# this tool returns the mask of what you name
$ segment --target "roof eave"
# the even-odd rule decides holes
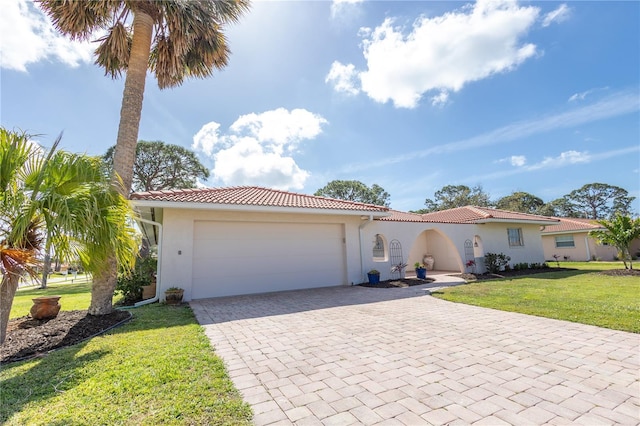
[[[478,219],[473,222],[477,224],[494,223],[516,223],[520,224],[541,225],[547,225],[554,224],[559,222],[559,220],[547,219],[549,220],[543,219],[510,219],[490,218],[485,219]]]
[[[541,232],[542,235],[554,235],[567,234],[588,233],[592,231],[606,229],[604,228],[595,228],[591,229],[576,229],[572,230],[556,231],[546,231],[546,230]]]
[[[385,211],[320,208],[292,207],[250,205],[210,203],[184,202],[175,202],[133,199],[135,200],[130,200],[134,207],[143,207],[203,210],[229,211],[244,212],[279,213],[314,214],[332,215],[365,216],[371,215],[375,218],[386,217],[392,215]]]

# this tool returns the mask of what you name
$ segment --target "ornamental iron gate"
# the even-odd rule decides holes
[[[401,267],[398,265],[404,265],[404,260],[402,252],[402,247],[399,241],[395,239],[391,241],[389,246],[390,250],[391,276],[393,278],[399,279],[404,277],[405,267]]]

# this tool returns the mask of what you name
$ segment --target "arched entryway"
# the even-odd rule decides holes
[[[425,263],[427,257],[432,257],[434,262],[432,270],[446,272],[463,272],[463,263],[459,252],[447,235],[436,229],[429,229],[421,232],[415,239],[409,252],[407,270],[413,270],[414,263]]]

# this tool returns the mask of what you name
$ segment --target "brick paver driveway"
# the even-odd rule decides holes
[[[516,424],[619,424],[634,425],[640,423],[639,380],[640,336],[596,327],[446,302],[426,295],[420,289],[376,289],[356,287],[341,287],[195,301],[191,305],[217,352],[225,362],[233,382],[253,408],[255,424],[347,425],[352,424],[451,424]]]

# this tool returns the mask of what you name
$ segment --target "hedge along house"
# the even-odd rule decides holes
[[[374,268],[380,270],[383,280],[392,277],[391,266],[400,262],[409,263],[408,270],[413,271],[413,262],[422,262],[425,255],[433,256],[436,270],[463,272],[469,254],[480,261],[486,252],[503,252],[512,257],[512,261],[540,262],[544,260],[539,229],[541,224],[555,223],[551,218],[470,207],[422,215],[394,211],[385,207],[256,187],[232,187],[144,192],[131,194],[131,202],[142,217],[141,226],[147,237],[158,244],[158,291],[161,298],[164,290],[174,286],[184,288],[184,300],[309,288],[357,284],[366,281],[366,272]]]

